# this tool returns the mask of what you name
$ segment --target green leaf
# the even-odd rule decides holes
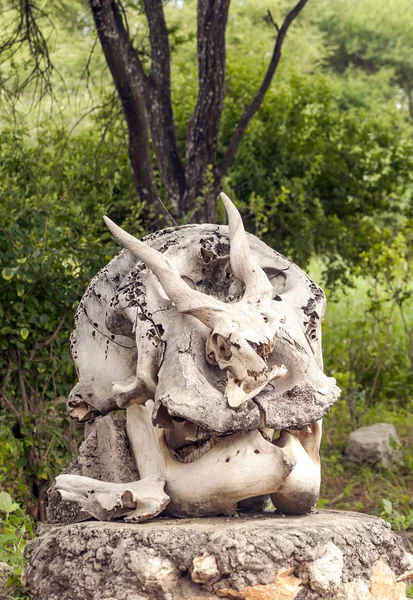
[[[0,547],[9,543],[9,542],[13,542],[16,540],[16,536],[11,534],[0,534]]]
[[[3,279],[7,280],[11,280],[17,271],[17,268],[5,267],[7,268],[3,268],[2,273]]]
[[[30,332],[29,331],[26,327],[24,327],[20,330],[20,334],[23,340],[26,340],[29,335]]]
[[[10,513],[13,512],[19,508],[19,505],[16,503],[14,503],[10,495],[6,492],[1,492],[0,495],[0,512]]]
[[[382,504],[384,511],[387,515],[391,515],[393,512],[393,508],[392,504],[389,500],[385,499],[383,499],[382,502]]]

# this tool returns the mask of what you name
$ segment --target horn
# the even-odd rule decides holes
[[[266,292],[273,291],[271,284],[267,276],[261,267],[257,263],[252,255],[248,242],[240,213],[233,203],[225,193],[221,192],[220,196],[227,212],[229,226],[230,248],[230,262],[235,275],[245,286],[244,298],[259,296]]]
[[[211,329],[221,314],[229,312],[226,304],[208,295],[193,289],[181,278],[177,269],[164,255],[123,230],[106,216],[104,216],[104,221],[111,232],[121,243],[127,249],[150,269],[159,281],[168,297],[175,305],[179,312],[193,315]]]

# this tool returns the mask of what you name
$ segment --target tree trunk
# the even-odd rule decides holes
[[[216,191],[219,184],[219,178],[215,168],[218,135],[222,112],[225,93],[226,56],[225,35],[230,0],[198,0],[198,98],[188,131],[186,154],[186,188],[182,203],[183,212],[195,210],[197,202],[202,202],[201,210],[197,211],[194,216],[198,222],[214,222],[216,211]]]
[[[163,184],[171,205],[171,211],[174,216],[179,218],[184,216],[180,202],[185,190],[185,176],[184,167],[178,150],[172,106],[171,93],[170,55],[168,33],[164,17],[162,0],[144,0],[145,11],[148,20],[151,48],[151,73],[146,82],[145,95],[153,146]]]
[[[282,47],[290,25],[304,7],[308,0],[300,0],[286,17],[277,33],[272,57],[262,84],[242,114],[220,163],[217,165],[217,144],[225,94],[226,56],[225,36],[230,0],[198,0],[197,26],[198,92],[196,106],[189,125],[184,166],[178,151],[171,96],[170,50],[162,0],[144,0],[143,4],[148,22],[151,51],[150,76],[145,74],[138,55],[132,45],[121,0],[89,0],[101,44],[123,107],[129,134],[129,154],[136,188],[142,201],[154,209],[157,225],[161,227],[172,223],[159,197],[152,161],[151,142],[155,154],[161,180],[171,206],[173,216],[187,221],[212,222],[216,220],[217,199],[221,181],[233,159],[250,121],[260,107],[280,61]]]
[[[142,201],[155,211],[155,218],[158,226],[167,226],[171,224],[170,220],[160,200],[154,174],[150,147],[148,121],[145,108],[145,75],[136,52],[133,48],[118,5],[112,0],[89,0],[90,5],[103,51],[121,101],[127,123],[129,138],[129,154],[135,186]]]

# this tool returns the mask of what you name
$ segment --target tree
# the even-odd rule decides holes
[[[367,101],[371,104],[372,94],[379,92],[408,113],[413,120],[413,49],[411,32],[413,24],[413,14],[410,0],[389,0],[385,2],[378,2],[374,0],[338,0],[332,4],[329,0],[322,0],[317,6],[313,18],[325,33],[327,43],[333,48],[328,62],[333,70],[340,75],[341,79],[347,78],[347,86],[357,76],[363,75],[366,84],[365,89],[369,91]],[[360,95],[360,80],[357,86]]]
[[[141,7],[147,22],[150,49],[147,57],[145,50],[135,44],[129,25],[129,17],[136,8],[135,4],[128,5],[120,0],[88,0],[103,52],[121,103],[128,130],[129,154],[135,186],[141,200],[154,211],[158,227],[172,224],[160,196],[160,188],[156,175],[158,171],[164,197],[174,218],[181,219],[213,222],[216,217],[216,201],[222,180],[236,154],[247,127],[261,105],[279,64],[283,45],[290,26],[309,0],[299,0],[286,15],[279,28],[270,13],[263,15],[274,29],[275,39],[271,58],[262,81],[241,113],[224,152],[218,157],[217,146],[225,95],[226,63],[226,47],[225,38],[230,0],[197,0],[197,39],[198,91],[196,103],[187,131],[185,157],[178,148],[171,94],[171,56],[170,37],[164,13],[163,0],[143,0]],[[9,53],[25,39],[35,60],[34,70],[30,74],[31,79],[36,71],[45,76],[48,85],[52,68],[47,45],[47,38],[40,25],[42,14],[36,3],[23,0],[14,7],[19,16],[0,49]]]

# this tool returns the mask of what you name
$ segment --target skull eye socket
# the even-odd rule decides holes
[[[214,345],[219,358],[226,361],[230,360],[232,356],[232,352],[231,347],[227,340],[219,334],[213,334],[212,339]]]

